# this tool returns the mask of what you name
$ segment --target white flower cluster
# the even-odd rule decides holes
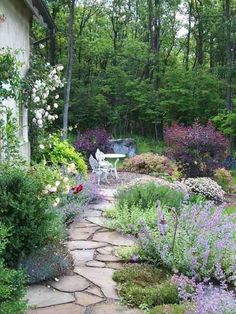
[[[224,197],[225,193],[221,187],[213,180],[207,177],[199,177],[197,178],[189,178],[184,181],[184,183],[187,187],[188,188],[190,193],[198,194],[202,195],[211,200],[212,200],[217,203],[220,203],[224,201]]]
[[[54,185],[49,184],[45,186],[45,189],[43,190],[43,194],[48,194],[60,192],[63,192],[63,194],[68,194],[70,190],[69,179],[68,177],[64,177],[62,181],[57,180]],[[53,206],[55,207],[60,203],[60,199],[58,196],[54,201]]]
[[[41,80],[39,79],[35,81],[32,91],[32,95],[31,98],[34,103],[38,108],[34,112],[35,116],[33,119],[33,123],[35,123],[39,128],[43,128],[44,123],[55,121],[58,117],[57,115],[52,113],[51,110],[58,108],[58,104],[56,102],[51,106],[47,104],[50,93],[54,91],[58,88],[65,86],[61,79],[60,73],[63,69],[63,65],[58,65],[50,70],[49,74],[46,78]],[[56,101],[59,97],[58,93],[55,97]],[[48,67],[47,63],[45,67]]]

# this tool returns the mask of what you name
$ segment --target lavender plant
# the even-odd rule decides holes
[[[213,203],[210,202],[206,203],[194,204],[190,206],[185,205],[181,210],[176,224],[176,216],[162,208],[158,207],[159,216],[156,230],[152,232],[145,227],[140,237],[141,250],[140,253],[142,258],[156,263],[163,264],[176,272],[179,272],[199,280],[206,280],[213,278],[222,281],[235,282],[235,264],[236,260],[235,229],[235,219],[224,214],[224,206],[220,206],[215,208]],[[165,221],[165,228],[163,228],[163,221]]]

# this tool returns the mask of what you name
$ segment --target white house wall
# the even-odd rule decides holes
[[[28,69],[29,65],[30,53],[30,44],[29,33],[30,27],[31,13],[22,0],[0,0],[0,14],[4,14],[6,18],[5,22],[0,23],[0,48],[4,48],[8,47],[14,50],[21,49],[17,57],[20,62],[22,62],[21,74],[22,78],[26,73]],[[23,140],[22,153],[28,160],[30,153],[29,149],[28,136],[27,115],[27,111],[28,110],[24,109],[23,118],[25,124],[23,130]],[[16,117],[19,118],[19,112],[17,104],[13,100],[9,100],[5,103],[14,110],[13,111]]]

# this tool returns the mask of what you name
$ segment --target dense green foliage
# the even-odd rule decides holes
[[[12,270],[14,269],[9,269],[4,266],[4,259],[6,251],[6,246],[8,242],[9,230],[0,223],[0,279],[1,277],[0,284],[0,314],[10,314],[17,313],[21,314],[25,313],[26,307],[26,302],[21,300],[25,293],[25,289],[24,285],[26,284],[26,278],[24,274],[20,271]]]
[[[147,266],[140,265],[133,266],[127,267],[123,270],[118,271],[114,274],[113,279],[119,283],[119,292],[126,304],[133,306],[144,308],[149,308],[161,304],[173,304],[178,303],[179,299],[177,287],[170,281],[170,273],[162,269],[158,269]]]
[[[44,187],[42,182],[35,177],[27,173],[27,169],[23,169],[6,165],[2,165],[0,169],[0,216],[1,222],[5,224],[9,229],[9,241],[6,246],[5,260],[8,265],[17,266],[21,258],[26,256],[35,250],[46,245],[46,244],[55,242],[62,238],[63,228],[60,216],[52,208],[51,197],[42,194]]]
[[[97,127],[107,127],[115,135],[126,133],[148,134],[158,137],[162,135],[162,128],[165,123],[170,123],[174,121],[190,124],[197,118],[203,123],[219,114],[225,114],[226,104],[226,91],[230,83],[226,84],[226,78],[232,78],[232,86],[235,87],[235,67],[231,68],[229,58],[233,53],[233,47],[227,55],[227,31],[229,30],[233,39],[235,35],[235,17],[227,16],[226,1],[219,0],[199,1],[176,0],[166,1],[153,1],[120,0],[106,1],[85,0],[78,2],[75,8],[74,39],[74,52],[71,97],[69,112],[69,119],[70,125],[76,124],[80,130]],[[68,1],[62,0],[47,0],[49,7],[57,25],[57,51],[56,56],[57,62],[66,65],[67,61],[67,32],[64,25],[68,25],[69,11]],[[36,26],[33,31],[39,39],[44,37],[44,30]],[[41,49],[41,54],[47,54],[48,48]],[[235,0],[231,0],[231,7],[235,7]],[[231,124],[226,115],[227,126]],[[60,111],[60,124],[62,111]]]

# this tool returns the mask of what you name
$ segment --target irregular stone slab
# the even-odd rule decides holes
[[[108,209],[112,208],[114,205],[110,202],[102,202],[102,203],[91,205],[88,207],[90,208],[102,211],[106,211]]]
[[[111,255],[106,255],[100,254],[96,256],[96,260],[104,262],[118,262],[122,260],[122,259],[116,256],[109,254]]]
[[[102,293],[99,288],[95,287],[88,287],[90,288],[86,289],[86,293],[87,292],[91,294],[98,295],[96,296],[104,297]]]
[[[119,298],[116,291],[116,284],[112,279],[114,271],[113,269],[105,268],[101,268],[81,267],[82,268],[76,267],[74,270],[74,272],[84,277],[96,285],[100,287],[102,291],[107,298],[115,299],[119,299]]]
[[[108,262],[107,265],[107,267],[117,270],[123,269],[124,268],[124,264],[115,262]]]
[[[27,314],[85,314],[85,312],[86,308],[79,305],[76,305],[75,303],[72,303],[68,304],[60,305],[56,306],[52,306],[44,308],[36,309],[27,311]]]
[[[67,242],[67,247],[68,245],[69,250],[73,251],[74,250],[81,250],[94,249],[103,247],[107,246],[107,243],[102,242],[98,242],[90,241],[86,240],[88,241],[73,241]]]
[[[87,222],[88,221],[95,224],[96,225],[103,227],[107,227],[108,223],[109,225],[109,220],[111,220],[103,217],[89,217],[91,218],[87,218]]]
[[[114,247],[110,246],[107,246],[103,248],[98,248],[97,251],[99,254],[104,254],[107,255],[105,254],[110,254],[114,251]]]
[[[139,314],[143,313],[141,310],[137,309],[127,309],[126,307],[119,304],[112,303],[110,304],[103,304],[95,305],[92,309],[90,313],[93,314]]]
[[[107,197],[112,198],[114,197],[117,191],[116,189],[109,188],[103,189],[105,188],[101,189],[102,196],[103,194],[107,199]]]
[[[87,209],[83,212],[83,216],[84,218],[91,217],[100,217],[102,214],[102,212],[98,210],[92,209]]]
[[[91,267],[97,267],[102,268],[106,267],[106,264],[100,261],[93,261],[95,260],[87,262],[86,261],[86,266]]]
[[[98,227],[94,226],[96,227],[84,228],[72,228],[68,230],[69,236],[69,237],[72,241],[81,240],[86,240],[97,231],[100,227]]]
[[[132,246],[134,243],[134,241],[130,238],[124,236],[116,231],[106,231],[108,232],[104,232],[100,233],[98,232],[93,236],[93,240],[96,241],[101,241],[106,242],[112,245],[119,246]]]
[[[76,304],[82,305],[83,306],[87,306],[98,303],[102,302],[105,299],[88,293],[80,292],[76,292],[75,294],[76,300]]]
[[[89,287],[90,283],[85,279],[83,277],[76,275],[72,275],[74,276],[68,276],[60,277],[59,282],[53,281],[48,284],[50,285],[58,290],[65,292],[75,292],[82,291]]]
[[[58,291],[51,288],[47,288],[46,286],[40,285],[32,285],[34,286],[30,286],[27,293],[26,298],[30,307],[44,307],[56,305],[73,302],[75,299],[73,295],[72,294]]]
[[[86,262],[91,261],[93,260],[94,254],[94,250],[74,250],[76,251],[71,251],[71,255],[72,255],[74,261],[74,265],[77,266],[84,266]]]
[[[90,223],[85,221],[86,222],[81,222],[73,223],[71,227],[74,228],[86,228],[95,227],[94,224]]]

